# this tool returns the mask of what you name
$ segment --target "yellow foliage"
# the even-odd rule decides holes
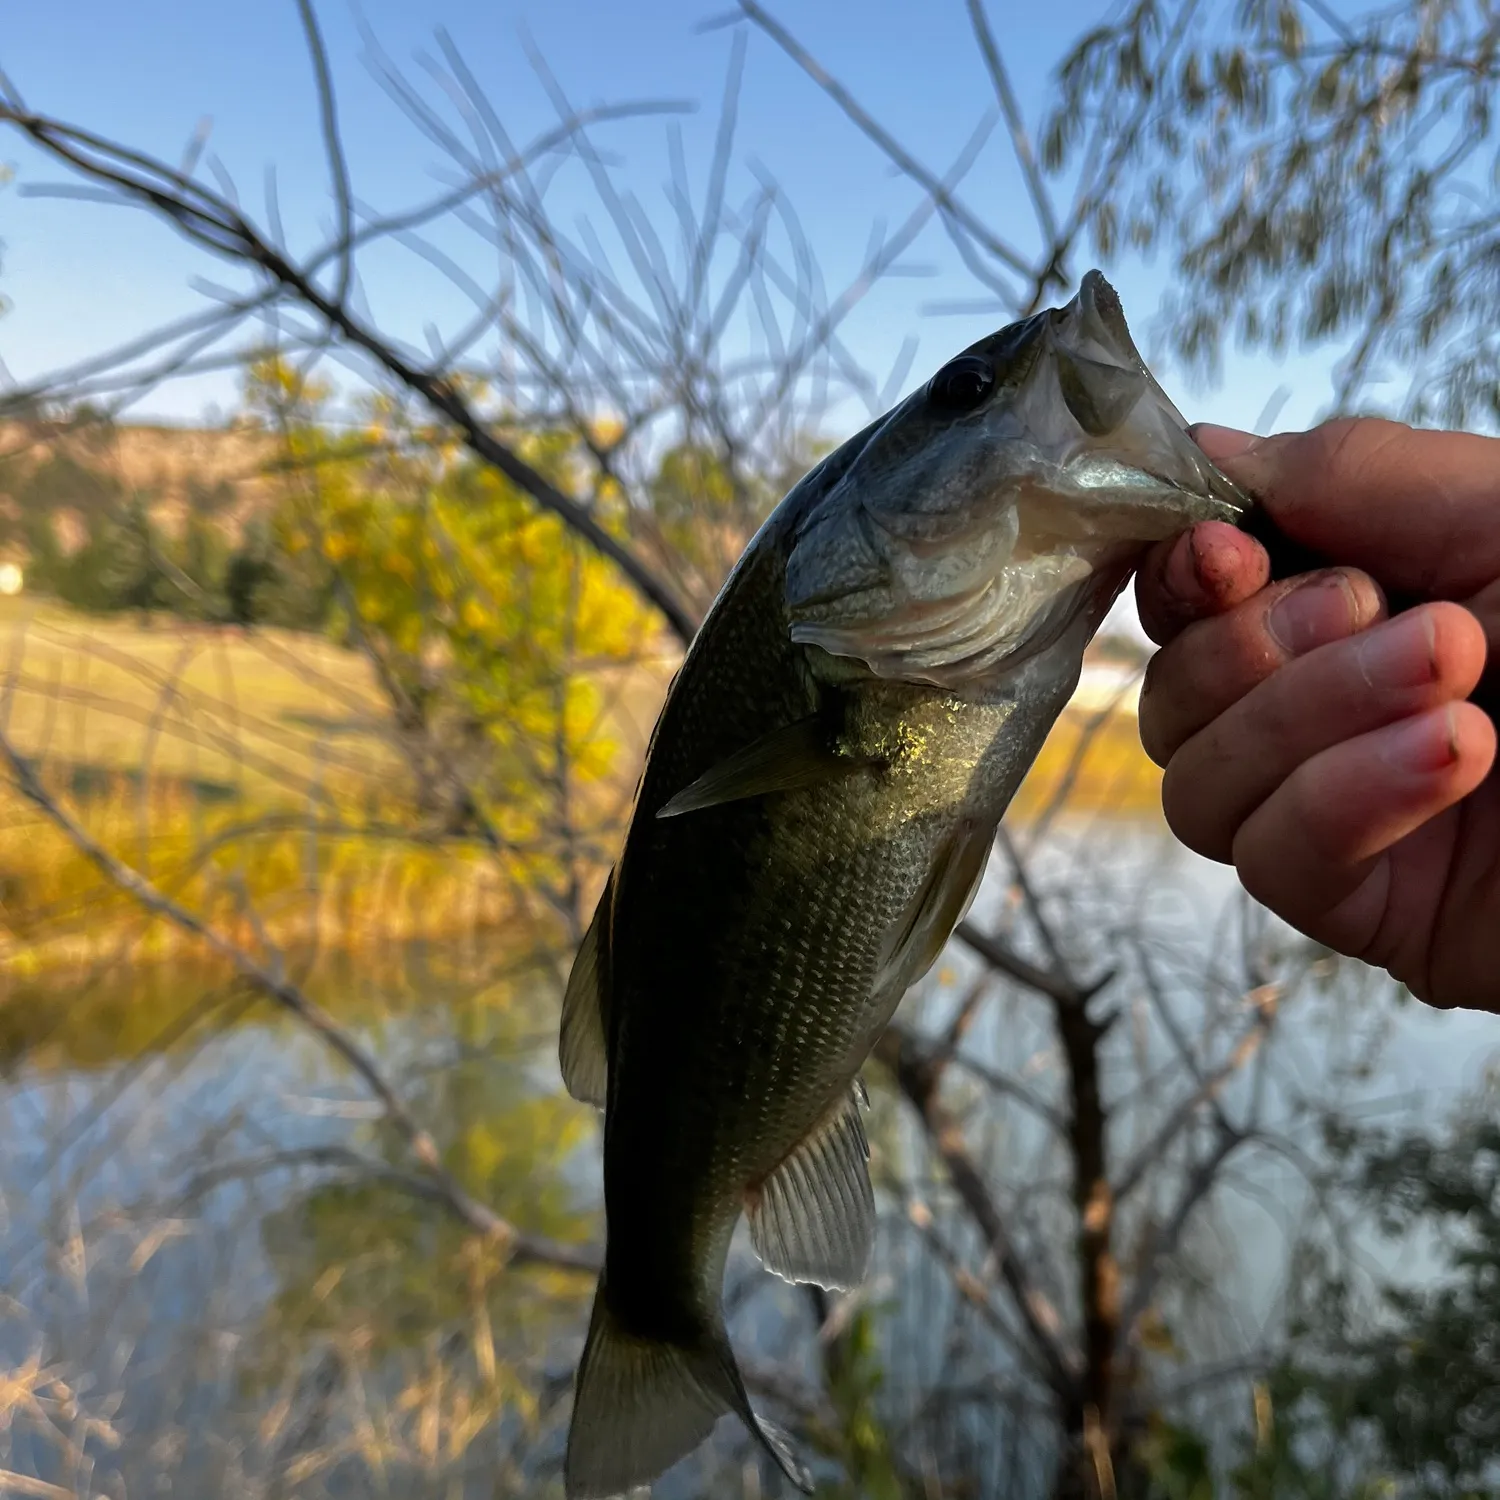
[[[1138,724],[1134,714],[1121,709],[1103,716],[1071,708],[1059,719],[1011,806],[1010,820],[1021,823],[1054,810],[1135,819],[1160,817],[1161,770],[1148,759],[1141,745]]]
[[[560,880],[561,858],[542,787],[532,783],[514,807],[497,800],[491,815],[507,846],[497,853],[474,834],[457,838],[416,805],[410,770],[390,738],[389,711],[364,657],[294,632],[137,625],[11,602],[0,608],[0,648],[17,674],[7,732],[91,838],[233,941],[264,954],[264,939],[294,951],[387,948],[412,939],[459,940],[501,927],[522,943],[535,920],[537,882]],[[8,784],[0,785],[0,988],[10,987],[0,1018],[0,1050],[49,1034],[45,984],[31,1000],[21,982],[59,971],[201,957],[198,942],[119,891],[49,818]],[[556,706],[532,704],[533,718],[561,722],[564,739],[575,748],[577,796],[565,811],[598,859],[608,856],[664,673],[631,665],[621,675],[576,676]],[[120,1032],[119,1017],[98,1017],[101,1046]],[[145,1007],[141,1039],[170,1019]],[[80,988],[74,1009],[94,1003]]]
[[[251,405],[272,413],[283,446],[287,490],[278,530],[288,543],[299,531],[336,570],[345,630],[372,646],[408,725],[418,729],[448,769],[456,768],[482,816],[509,840],[531,844],[557,819],[556,803],[612,776],[620,748],[607,736],[599,673],[634,661],[657,634],[658,624],[617,570],[498,473],[412,425],[389,401],[371,400],[357,438],[339,437],[320,419],[319,394],[299,390],[294,379],[274,369],[253,372]],[[537,469],[566,487],[577,467],[576,440],[567,434],[507,433],[507,441]],[[598,516],[606,527],[621,523],[618,501],[603,502]]]

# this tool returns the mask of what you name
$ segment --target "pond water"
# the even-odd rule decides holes
[[[214,973],[178,967],[14,987],[0,1015],[0,1466],[76,1494],[553,1494],[567,1391],[592,1287],[576,1275],[503,1273],[427,1202],[347,1171],[351,1158],[399,1162],[366,1095],[314,1036]],[[469,1189],[516,1223],[576,1244],[598,1241],[597,1135],[593,1113],[560,1096],[554,1053],[558,973],[485,934],[470,943],[307,960],[307,985],[381,1060]],[[1105,1079],[1121,1162],[1153,1134],[1181,1100],[1184,1078],[1162,1002],[1210,1064],[1245,1026],[1245,961],[1286,939],[1248,915],[1226,873],[1176,850],[1154,825],[1093,821],[1052,834],[1030,868],[1070,959],[1085,977],[1119,965]],[[971,1453],[974,1493],[1024,1496],[1040,1487],[1048,1456],[1032,1387],[1003,1337],[986,1332],[909,1222],[906,1198],[924,1197],[953,1250],[977,1267],[982,1258],[895,1100],[877,1093],[871,1128],[885,1212],[870,1299],[883,1414],[899,1431],[914,1432],[944,1391],[943,1451]],[[1314,965],[1267,1040],[1267,1119],[1280,1129],[1306,1130],[1306,1104],[1336,1092],[1350,1110],[1400,1117],[1441,1110],[1484,1080],[1500,1047],[1500,1020],[1399,1005],[1356,975],[1320,981]],[[1275,1319],[1288,1237],[1309,1211],[1304,1180],[1280,1156],[1249,1153],[1192,1249],[1223,1276],[1223,1294],[1184,1312],[1182,1339],[1204,1358],[1253,1346]],[[966,1077],[959,1102],[977,1109],[967,1133],[1049,1292],[1066,1308],[1069,1294],[1055,1245],[1067,1209],[1054,1138],[1033,1112]],[[807,1297],[738,1262],[730,1274],[736,1345],[765,1386],[811,1387],[817,1358]],[[964,1042],[964,1059],[1056,1102],[1062,1080],[1045,1009],[1033,996],[1000,988]],[[739,1437],[724,1424],[714,1457],[684,1465],[660,1495],[779,1493],[752,1462],[721,1469]],[[907,1001],[905,1020],[936,1031],[978,975],[974,958],[954,944],[933,978]],[[974,919],[1042,952],[999,860]],[[1249,1108],[1249,1069],[1222,1090],[1226,1110]]]

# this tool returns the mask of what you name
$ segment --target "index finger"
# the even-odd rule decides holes
[[[1275,525],[1295,542],[1346,565],[1364,569],[1390,590],[1433,598],[1465,598],[1500,576],[1500,440],[1466,433],[1419,430],[1383,419],[1355,418],[1330,421],[1308,431],[1260,439],[1207,425],[1194,429],[1194,437],[1221,469],[1258,499]]]
[[[1144,630],[1159,645],[1164,645],[1193,621],[1227,612],[1251,597],[1270,580],[1269,558],[1259,543],[1242,531],[1224,523],[1209,521],[1152,548],[1136,573],[1137,608]]]

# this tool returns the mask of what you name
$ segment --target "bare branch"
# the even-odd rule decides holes
[[[1029,1368],[1045,1380],[1046,1369],[1038,1362],[1035,1349],[997,1309],[984,1282],[964,1265],[960,1257],[936,1229],[930,1208],[919,1200],[914,1200],[908,1205],[907,1216],[929,1250],[944,1268],[959,1295],[980,1314],[986,1323]]]
[[[285,1149],[248,1159],[223,1162],[194,1175],[183,1187],[179,1202],[184,1206],[203,1197],[225,1184],[271,1173],[308,1168],[345,1171],[356,1181],[378,1182],[444,1208],[468,1229],[477,1228],[471,1216],[431,1173],[407,1171],[342,1145],[321,1145]],[[531,1263],[597,1275],[601,1264],[597,1253],[512,1229],[508,1245],[508,1264],[518,1267]]]
[[[435,1140],[412,1116],[370,1054],[340,1025],[297,986],[273,972],[104,849],[44,787],[28,760],[20,754],[8,736],[0,733],[0,756],[6,761],[18,787],[114,885],[134,898],[143,908],[186,931],[227,962],[249,983],[321,1037],[352,1069],[381,1104],[387,1118],[403,1138],[408,1149],[432,1184],[432,1188],[469,1227],[509,1248],[523,1244],[523,1234],[472,1197],[443,1165]],[[570,1250],[561,1263],[571,1268],[576,1257]]]
[[[1216,1068],[1198,1077],[1195,1087],[1168,1115],[1156,1132],[1123,1170],[1113,1190],[1116,1202],[1123,1201],[1136,1191],[1163,1159],[1168,1148],[1187,1126],[1203,1105],[1217,1098],[1226,1083],[1243,1070],[1261,1049],[1275,1019],[1275,1004],[1281,986],[1265,986],[1248,997],[1255,1010],[1255,1016],[1224,1060]]]
[[[330,65],[312,0],[296,0],[314,70],[325,148],[328,158],[337,210],[337,243],[341,248],[338,274],[333,301],[341,307],[347,300],[353,275],[353,217],[350,178],[342,143]]]
[[[904,174],[920,185],[941,211],[990,256],[1027,280],[1036,273],[1021,253],[1005,242],[955,197],[951,188],[909,154],[798,41],[755,0],[738,0],[741,12],[773,40],[812,79],[846,115]]]
[[[1039,967],[998,939],[984,932],[967,919],[955,929],[955,935],[976,954],[1006,976],[1058,1003],[1072,1006],[1082,1004],[1109,984],[1114,976],[1106,974],[1084,988],[1078,988],[1067,978]]]
[[[1171,1212],[1162,1226],[1152,1226],[1146,1237],[1140,1258],[1142,1268],[1118,1321],[1121,1344],[1129,1344],[1170,1267],[1185,1232],[1199,1206],[1219,1182],[1222,1167],[1247,1138],[1231,1125],[1220,1128],[1214,1144],[1196,1163],[1184,1182]]]
[[[56,120],[18,110],[13,104],[0,102],[0,123],[10,123],[39,147],[83,176],[113,187],[124,198],[154,208],[187,238],[218,255],[248,265],[319,316],[330,330],[359,350],[452,423],[467,447],[614,562],[684,643],[692,639],[697,622],[667,583],[592,515],[489,431],[448,376],[419,368],[333,298],[255,229],[233,204],[156,160]]]
[[[982,0],[966,0],[971,25],[1011,136],[1015,155],[1022,171],[1044,239],[1051,252],[1049,262],[1038,275],[1046,281],[1065,288],[1068,281],[1050,192],[1042,175],[1020,107]]]
[[[943,1105],[929,1061],[904,1043],[901,1033],[888,1029],[875,1054],[890,1068],[901,1089],[920,1117],[931,1145],[943,1161],[953,1186],[981,1233],[1002,1281],[1006,1285],[1050,1387],[1063,1400],[1072,1399],[1077,1388],[1076,1359],[1067,1346],[1059,1314],[1037,1285],[1011,1239],[999,1209],[965,1143],[962,1130]]]

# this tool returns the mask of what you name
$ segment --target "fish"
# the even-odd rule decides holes
[[[564,994],[558,1057],[569,1093],[602,1110],[606,1249],[577,1378],[563,1473],[568,1500],[602,1500],[648,1484],[704,1441],[722,1416],[733,1413],[794,1486],[810,1493],[810,1473],[786,1436],[754,1410],[726,1330],[721,1286],[732,1237],[743,1215],[762,1265],[790,1282],[850,1290],[864,1279],[876,1234],[861,1069],[907,989],[931,967],[976,895],[1001,817],[1079,681],[1084,650],[1147,547],[1206,519],[1239,521],[1249,500],[1203,453],[1136,349],[1115,290],[1093,270],[1070,302],[1008,325],[949,360],[919,389],[824,458],[790,490],[746,547],[690,644],[652,733],[624,845],[581,943]]]

